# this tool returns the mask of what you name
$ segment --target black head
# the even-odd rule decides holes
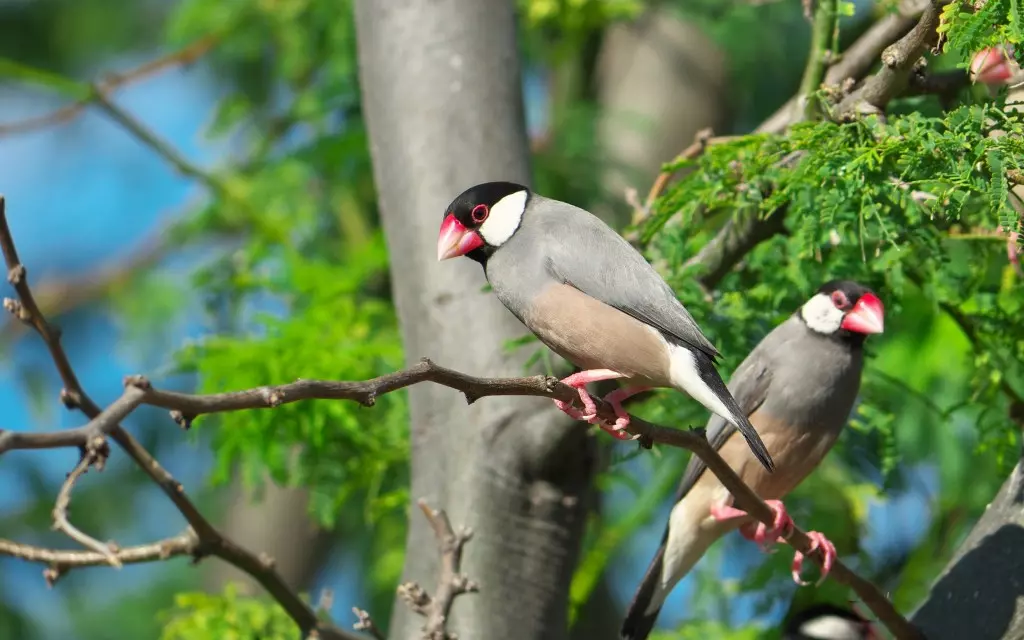
[[[522,185],[509,182],[488,182],[471,187],[455,198],[446,210],[438,238],[438,261],[464,255],[482,263],[519,229],[530,195],[529,189]]]
[[[832,280],[822,285],[817,291],[799,310],[798,315],[812,331],[839,339],[857,346],[862,345],[867,335],[882,332],[884,328],[884,308],[882,302],[874,292],[865,286],[850,280]]]
[[[828,603],[820,603],[803,610],[792,616],[784,626],[782,640],[874,640],[877,636],[870,622],[853,610]]]

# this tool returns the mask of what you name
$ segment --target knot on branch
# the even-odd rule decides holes
[[[4,308],[20,321],[27,323],[31,320],[31,317],[20,301],[10,298],[4,298],[3,302]]]
[[[137,375],[129,375],[124,377],[123,384],[125,388],[134,387],[144,391],[152,390],[152,384],[145,376],[136,374]]]
[[[78,391],[70,390],[66,388],[62,388],[59,394],[60,401],[68,410],[73,410],[81,408],[82,403],[82,399],[81,395]]]
[[[57,565],[51,565],[43,570],[43,576],[48,588],[53,588],[65,571]]]
[[[425,616],[429,613],[428,609],[434,602],[428,593],[416,582],[406,582],[398,586],[397,593],[415,613]]]
[[[178,410],[171,410],[169,413],[172,420],[181,428],[186,431],[190,429],[196,416],[192,415],[187,415]]]
[[[16,287],[23,283],[27,273],[27,271],[23,264],[18,263],[11,267],[8,271],[7,279],[10,284]]]
[[[263,387],[259,389],[259,394],[268,407],[275,408],[281,405],[284,400],[284,394],[279,390],[269,387]]]

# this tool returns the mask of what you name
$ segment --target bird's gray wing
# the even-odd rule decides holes
[[[742,412],[749,418],[765,401],[772,377],[768,361],[759,354],[760,349],[756,348],[741,364],[734,373],[728,386]],[[710,445],[717,451],[737,429],[716,414],[712,414],[706,426],[706,437]],[[697,455],[692,455],[676,493],[674,502],[680,501],[693,486],[707,467]]]
[[[550,275],[658,330],[667,337],[705,354],[715,362],[720,353],[704,335],[693,318],[676,297],[672,289],[633,246],[593,214],[566,204],[546,199],[538,205],[540,221],[546,228],[544,253]]]

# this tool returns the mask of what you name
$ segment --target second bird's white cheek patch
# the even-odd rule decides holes
[[[809,328],[817,332],[825,334],[831,334],[839,330],[843,320],[843,313],[835,307],[829,295],[820,292],[803,305],[801,312],[804,320]]]
[[[527,191],[519,191],[506,196],[492,205],[488,216],[479,229],[479,233],[486,243],[494,247],[498,247],[505,243],[517,230],[521,222],[526,207]]]

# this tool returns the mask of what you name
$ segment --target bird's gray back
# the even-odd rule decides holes
[[[671,340],[684,342],[713,357],[719,355],[670,288],[649,263],[623,238],[593,214],[574,206],[533,194],[519,230],[489,258],[485,271],[495,292],[506,306],[519,315],[528,303],[548,285],[554,282],[570,284],[587,294],[639,319],[661,331]]]

